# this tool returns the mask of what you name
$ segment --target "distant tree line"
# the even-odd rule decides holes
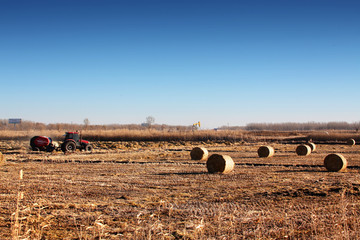
[[[48,124],[24,120],[19,124],[9,124],[7,119],[0,119],[0,130],[18,130],[22,131],[33,130],[56,130],[60,131],[81,130],[116,130],[120,129],[137,130],[145,130],[151,128],[151,129],[165,131],[192,131],[193,129],[192,125],[186,126],[175,126],[163,124],[119,124],[97,125],[91,125],[88,121],[84,121],[84,124],[54,123]],[[325,130],[354,130],[358,131],[360,128],[360,121],[352,123],[344,122],[335,122],[321,123],[317,122],[297,123],[293,122],[281,123],[250,123],[245,126],[223,126],[216,129],[221,130],[236,130],[259,131],[302,131]]]
[[[324,130],[354,130],[358,131],[360,127],[360,122],[349,123],[347,122],[330,122],[326,123],[312,122],[302,123],[289,122],[285,123],[253,123],[247,124],[245,128],[243,129],[250,131],[262,130],[281,131],[292,131],[297,130],[301,131]]]
[[[36,130],[57,130],[61,131],[80,130],[116,130],[120,129],[137,130],[142,130],[149,129],[149,124],[119,124],[97,125],[91,125],[87,119],[84,120],[84,124],[57,123],[48,124],[30,121],[23,120],[20,124],[16,124],[16,125],[8,123],[8,119],[0,119],[0,130],[17,130],[21,131]],[[151,124],[151,129],[159,130],[176,131],[191,131],[193,126],[174,126],[163,124]]]

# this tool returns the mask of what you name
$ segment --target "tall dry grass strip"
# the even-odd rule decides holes
[[[208,156],[208,150],[206,148],[202,147],[195,147],[195,149],[194,147],[190,153],[191,159],[194,160],[207,160]]]
[[[307,145],[311,148],[311,152],[314,152],[316,149],[316,145],[314,143],[310,142],[306,143],[306,145]]]
[[[5,164],[6,162],[5,156],[0,152],[0,166]]]
[[[343,171],[346,169],[347,165],[347,161],[344,156],[343,156],[340,154],[330,154],[326,156],[324,160],[324,165],[327,170],[333,172],[338,172]]]
[[[354,146],[356,143],[354,139],[348,139],[346,142],[346,144],[350,146]]]
[[[269,146],[260,146],[258,150],[258,156],[262,158],[272,157],[273,156],[275,152],[273,147]]]
[[[299,145],[296,149],[296,151],[297,155],[302,156],[306,156],[310,154],[311,152],[311,150],[310,146],[309,146],[305,144],[303,144]]]
[[[230,156],[226,155],[224,155],[214,154],[210,156],[207,161],[206,166],[209,173],[221,173],[225,174],[231,172],[234,168],[234,162]]]

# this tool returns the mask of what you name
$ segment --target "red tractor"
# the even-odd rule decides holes
[[[93,149],[92,145],[87,141],[82,139],[81,136],[82,135],[78,132],[66,132],[64,141],[61,145],[61,149],[64,153],[68,152],[72,152],[76,150],[77,149],[84,150],[90,153]],[[31,149],[34,151],[44,151],[51,152],[55,150],[59,150],[60,148],[58,143],[53,141],[50,137],[42,136],[36,136],[32,138],[31,137],[30,143]]]
[[[83,140],[81,137],[81,134],[78,132],[66,132],[64,141],[61,146],[61,150],[64,152],[72,152],[76,150],[77,149],[84,150],[88,152],[91,152],[93,149],[92,145],[88,142],[90,141]]]

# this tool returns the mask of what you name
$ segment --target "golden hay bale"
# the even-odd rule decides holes
[[[6,160],[3,154],[0,152],[0,165],[4,165],[5,164]]]
[[[296,149],[296,151],[297,155],[302,156],[306,156],[310,154],[311,152],[311,150],[310,146],[309,146],[305,144],[303,144],[299,145]]]
[[[226,155],[212,154],[208,159],[206,163],[206,167],[207,167],[209,173],[221,173],[225,174],[231,172],[233,169],[235,164],[234,163],[234,162],[230,156]]]
[[[194,147],[190,153],[190,155],[192,160],[206,160],[208,157],[208,150],[206,148],[202,147],[195,147],[195,149]]]
[[[260,146],[258,150],[258,156],[262,158],[271,157],[273,156],[275,152],[273,147],[269,146]]]
[[[348,139],[346,143],[347,145],[354,146],[356,143],[354,139]]]
[[[336,172],[343,171],[346,169],[347,165],[347,160],[340,154],[330,154],[326,156],[324,160],[324,165],[327,170],[332,172]]]
[[[306,143],[306,146],[307,144],[310,148],[312,153],[313,152],[316,150],[316,145],[314,143],[310,142]]]

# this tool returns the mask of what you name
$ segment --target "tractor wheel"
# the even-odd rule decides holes
[[[32,150],[35,151],[39,152],[41,150],[37,147],[32,147]]]
[[[93,148],[90,144],[89,144],[85,146],[85,151],[88,152],[92,152]]]
[[[67,141],[63,143],[61,147],[62,151],[65,152],[74,152],[76,149],[76,144],[74,142],[70,141]]]
[[[49,152],[53,152],[55,150],[55,146],[52,144],[51,144],[47,146],[46,151]]]

